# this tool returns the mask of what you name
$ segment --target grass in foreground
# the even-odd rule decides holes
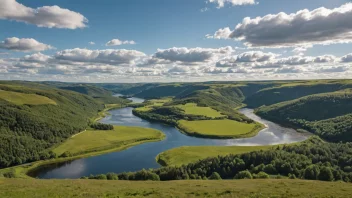
[[[112,148],[117,147],[134,142],[146,140],[160,139],[164,135],[159,131],[153,129],[134,127],[118,126],[114,126],[114,130],[102,131],[104,130],[88,130],[72,137],[65,142],[54,149],[53,150],[58,156],[65,152],[69,152],[74,155],[79,154],[98,151]]]
[[[185,114],[197,115],[201,115],[213,118],[222,117],[224,116],[219,112],[209,107],[200,107],[195,103],[188,103],[184,105],[177,105],[176,107],[183,109],[185,112]]]
[[[178,127],[184,132],[189,135],[202,137],[217,138],[241,138],[255,136],[262,128],[262,126],[258,124],[250,124],[239,122],[232,120],[225,119],[223,120],[212,120],[190,121],[182,120],[178,122]]]
[[[17,105],[22,105],[26,104],[31,105],[39,105],[48,104],[57,105],[57,103],[53,100],[49,99],[48,97],[42,96],[35,94],[28,94],[16,92],[0,90],[0,99],[3,99],[9,102],[13,103]]]
[[[180,166],[186,164],[192,163],[210,157],[225,156],[231,154],[239,154],[246,153],[254,151],[262,150],[266,150],[274,147],[269,145],[267,146],[188,146],[180,147],[165,151],[159,154],[156,158],[159,163],[164,166]]]
[[[352,193],[352,184],[339,182],[326,182],[316,181],[276,179],[260,180],[234,180],[210,181],[212,180],[156,182],[147,181],[141,182],[119,181],[83,180],[32,180],[29,182],[25,179],[0,179],[0,197],[11,197],[15,198],[30,197],[102,197],[226,197],[237,198],[241,197],[255,198],[282,197],[338,198],[350,197]]]

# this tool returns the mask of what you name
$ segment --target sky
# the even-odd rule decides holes
[[[0,80],[60,81],[71,82],[171,82],[216,81],[312,79],[343,79],[352,77],[352,2],[347,0],[165,0],[13,0],[0,0]]]

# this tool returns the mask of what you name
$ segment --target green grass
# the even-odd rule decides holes
[[[145,181],[141,182],[119,181],[83,180],[39,180],[17,179],[2,179],[0,182],[0,197],[26,198],[37,197],[43,197],[47,198],[54,197],[60,197],[64,198],[75,197],[103,197],[107,198],[118,197],[186,197],[218,197],[225,198],[229,197],[234,198],[269,198],[289,197],[304,198],[308,197],[313,198],[346,198],[351,196],[352,192],[352,184],[339,182],[329,182],[298,180],[277,179],[247,180],[226,180],[218,181],[204,180],[159,182]]]
[[[183,109],[185,112],[185,114],[197,115],[201,115],[213,118],[221,117],[225,116],[219,112],[209,107],[200,107],[195,103],[188,103],[184,105],[176,105],[176,107]]]
[[[22,105],[26,104],[31,105],[39,105],[48,104],[57,105],[57,103],[53,100],[49,99],[48,97],[42,96],[35,94],[28,94],[16,92],[0,90],[0,99],[3,99],[9,102],[13,103],[17,105]]]
[[[171,149],[163,152],[158,155],[156,159],[161,165],[166,166],[179,166],[187,164],[196,162],[199,160],[205,159],[211,157],[224,156],[232,154],[239,154],[246,153],[254,151],[262,150],[266,150],[274,147],[269,145],[267,146],[187,146]]]
[[[263,127],[262,125],[258,124],[249,124],[232,120],[224,119],[226,120],[212,120],[190,121],[182,120],[178,122],[178,127],[184,132],[189,135],[204,137],[215,138],[234,138],[251,137],[256,135]]]
[[[158,107],[162,106],[166,103],[172,101],[172,98],[163,98],[159,99],[151,99],[146,102],[150,104],[148,105],[134,109],[137,111],[145,112],[149,111],[153,109],[153,107]]]
[[[78,134],[72,137],[65,142],[52,150],[58,155],[62,155],[61,154],[67,151],[74,155],[79,154],[98,151],[102,150],[109,149],[134,142],[146,140],[159,139],[164,136],[161,132],[153,129],[134,127],[118,126],[114,126],[114,130],[105,131],[99,130],[88,130],[84,132]]]

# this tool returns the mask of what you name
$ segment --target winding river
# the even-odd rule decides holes
[[[132,108],[128,108],[118,109],[109,111],[110,115],[101,120],[102,123],[127,126],[135,126],[158,129],[167,135],[164,141],[147,143],[135,146],[125,150],[91,157],[74,160],[73,161],[50,165],[49,167],[43,168],[36,172],[34,176],[43,179],[56,178],[60,179],[67,178],[79,178],[83,176],[93,175],[111,172],[119,173],[122,172],[135,171],[143,169],[156,168],[160,167],[155,158],[159,153],[176,147],[185,146],[210,145],[214,145],[231,146],[235,145],[242,146],[267,145],[271,145],[287,143],[299,142],[307,139],[309,135],[296,132],[295,130],[283,127],[279,125],[261,118],[254,114],[252,109],[242,108],[240,112],[252,119],[265,125],[267,128],[261,130],[257,136],[250,138],[222,140],[206,139],[187,136],[180,132],[175,128],[164,124],[146,121],[132,114]],[[130,98],[135,102],[143,102],[143,99],[135,98]]]

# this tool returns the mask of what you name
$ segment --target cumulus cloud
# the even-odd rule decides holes
[[[207,2],[212,3],[214,3],[218,5],[218,6],[216,7],[221,8],[225,6],[225,4],[229,4],[233,6],[249,5],[253,5],[258,3],[254,0],[210,0]]]
[[[127,45],[132,45],[136,44],[136,42],[132,40],[131,41],[127,40],[126,41],[122,41],[118,39],[113,39],[111,40],[106,43],[106,46],[112,46]]]
[[[32,38],[23,38],[11,37],[13,38],[8,38],[3,41],[0,42],[0,49],[4,49],[16,51],[30,52],[31,51],[42,51],[50,49],[54,48],[53,47],[49,45],[42,43],[39,42]]]
[[[26,62],[30,62],[43,63],[48,62],[51,58],[52,57],[43,54],[39,52],[40,53],[36,53],[31,55],[27,55],[20,59],[21,61]]]
[[[232,32],[229,27],[224,27],[226,28],[220,29],[214,33],[214,35],[207,34],[206,37],[206,38],[211,39],[229,39],[230,36]]]
[[[89,42],[90,45],[95,45],[95,42],[91,42],[93,41]]]
[[[61,60],[77,62],[96,63],[100,63],[113,65],[128,64],[133,64],[136,59],[146,56],[143,52],[138,51],[134,50],[127,50],[123,49],[115,50],[111,49],[103,50],[92,50],[76,48],[74,49],[69,49],[57,52],[54,57],[58,60]]]
[[[291,14],[287,14],[283,12],[276,14],[270,14],[263,17],[251,18],[247,17],[243,19],[242,23],[238,24],[227,38],[243,41],[246,46],[251,47],[273,48],[288,47],[303,47],[317,44],[321,44],[325,45],[337,43],[348,43],[352,42],[352,3],[348,3],[346,4],[334,9],[328,9],[323,7],[310,11],[306,9]]]
[[[227,55],[232,53],[235,51],[229,45],[228,47],[218,48],[175,48],[177,47],[166,49],[158,49],[158,50],[154,55],[155,58],[167,60],[172,61],[177,61],[189,63],[200,62],[208,61],[209,60],[220,55]]]
[[[265,53],[261,51],[250,51],[229,57],[227,57],[221,60],[216,63],[216,67],[234,67],[238,66],[239,63],[249,63],[260,62],[273,61],[276,57],[280,56],[278,54],[270,53]]]
[[[341,56],[341,61],[347,63],[348,62],[352,62],[352,53],[346,55],[342,57]]]
[[[82,14],[66,9],[61,8],[58,6],[45,6],[36,8],[36,9],[28,7],[13,0],[0,0],[0,19],[14,20],[20,22],[25,22],[25,23],[37,25],[38,27],[59,28],[75,29],[80,28],[85,28],[88,21]]]

